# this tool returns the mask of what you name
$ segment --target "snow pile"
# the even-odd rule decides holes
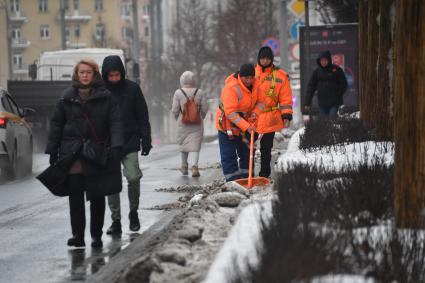
[[[314,283],[373,283],[377,282],[372,278],[368,278],[363,276],[358,275],[340,274],[338,275],[327,275],[313,278],[312,280],[307,282]]]
[[[177,214],[171,224],[163,234],[161,239],[157,241],[151,252],[145,253],[125,271],[122,278],[126,282],[144,282],[143,278],[149,278],[149,282],[183,282],[200,282],[204,279],[215,256],[225,241],[229,242],[223,250],[227,250],[228,244],[234,248],[223,252],[227,261],[232,257],[240,258],[241,269],[249,256],[256,253],[256,244],[261,234],[261,218],[265,221],[271,217],[271,201],[274,195],[271,186],[264,188],[255,187],[249,190],[239,186],[235,186],[232,182],[226,183],[222,180],[215,180],[214,182],[202,185],[186,185],[168,188],[160,188],[162,192],[178,193],[185,192],[184,196],[180,197],[178,202],[155,207],[150,209],[163,209],[168,210],[181,209],[181,213]],[[227,240],[228,234],[235,222],[236,224],[233,230],[231,239]],[[230,267],[229,263],[217,268]],[[221,275],[225,278],[226,271],[222,270]],[[241,249],[245,252],[242,256],[238,254]],[[222,280],[214,280],[211,282],[225,282]],[[258,256],[251,258],[258,261]]]
[[[394,163],[394,144],[389,142],[373,142],[373,141],[349,144],[342,144],[329,147],[324,147],[318,150],[309,151],[293,150],[297,142],[295,135],[293,144],[290,143],[287,153],[279,158],[276,166],[276,170],[286,172],[291,167],[298,164],[306,164],[317,167],[330,172],[339,172],[346,169],[354,170],[362,164],[370,166],[378,163],[388,166]]]
[[[258,252],[261,248],[262,238],[261,239],[262,221],[267,224],[272,216],[272,206],[270,200],[263,203],[259,202],[255,202],[245,207],[240,214],[228,237],[216,257],[212,265],[209,270],[206,279],[202,282],[206,283],[227,282],[229,278],[236,269],[240,274],[246,274],[248,266],[256,266],[259,262],[259,257]]]

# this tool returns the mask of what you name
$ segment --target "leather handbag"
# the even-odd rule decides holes
[[[84,140],[81,152],[81,156],[88,161],[100,166],[106,166],[108,161],[109,153],[109,147],[107,147],[106,141],[101,141],[97,134],[96,130],[86,114],[84,112],[84,116],[92,134],[96,141],[89,139]]]
[[[73,153],[60,158],[59,158],[57,162],[51,165],[47,168],[40,174],[36,177],[53,195],[60,196],[68,196],[70,193],[70,189],[66,183],[69,175],[69,171],[71,167],[77,158],[75,153]]]

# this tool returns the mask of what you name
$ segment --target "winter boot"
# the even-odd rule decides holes
[[[188,164],[182,164],[180,169],[179,169],[183,176],[184,174],[184,176],[188,175]]]
[[[199,171],[198,166],[194,165],[192,167],[192,177],[200,177],[200,175]]]
[[[135,211],[130,211],[129,216],[130,223],[129,226],[130,230],[134,232],[139,230],[140,228],[140,224],[138,216],[137,210],[133,210]]]
[[[108,229],[106,233],[109,235],[118,235],[122,233],[121,225],[120,220],[114,220],[112,223],[112,224]]]
[[[103,243],[101,239],[101,237],[92,237],[91,247],[94,248],[99,248],[103,247]]]
[[[84,237],[74,235],[72,238],[68,239],[67,244],[68,246],[79,247],[85,247]]]

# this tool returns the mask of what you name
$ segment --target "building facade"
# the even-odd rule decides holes
[[[65,34],[65,49],[102,47],[123,49],[127,58],[134,58],[133,47],[134,29],[132,0],[7,0],[9,31],[11,37],[12,79],[28,79],[28,65],[36,61],[42,52],[64,49],[62,45],[62,29]],[[149,0],[137,0],[139,19],[138,23],[140,48],[140,55],[145,56],[146,42],[149,36],[149,27],[147,17],[149,13]],[[61,1],[65,12],[64,21],[61,20]]]

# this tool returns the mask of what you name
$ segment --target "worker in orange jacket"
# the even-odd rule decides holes
[[[260,141],[261,163],[261,167],[259,175],[262,177],[269,177],[271,173],[271,169],[270,165],[271,159],[271,151],[273,147],[273,141],[276,132],[288,127],[291,120],[293,112],[292,107],[292,93],[289,81],[288,76],[284,71],[273,64],[274,55],[270,47],[266,46],[259,49],[258,58],[258,62],[255,68],[256,79],[259,79],[258,94],[258,100],[264,103],[263,113],[258,117],[257,132],[262,136]]]
[[[249,145],[244,141],[249,140],[249,134],[255,131],[255,117],[260,116],[262,104],[257,105],[257,94],[256,89],[258,83],[255,78],[255,69],[253,65],[249,64],[245,64],[240,67],[238,72],[229,76],[225,82],[225,86],[221,92],[220,105],[216,113],[216,127],[218,130],[218,136],[223,173],[227,181],[248,177],[249,161]]]

